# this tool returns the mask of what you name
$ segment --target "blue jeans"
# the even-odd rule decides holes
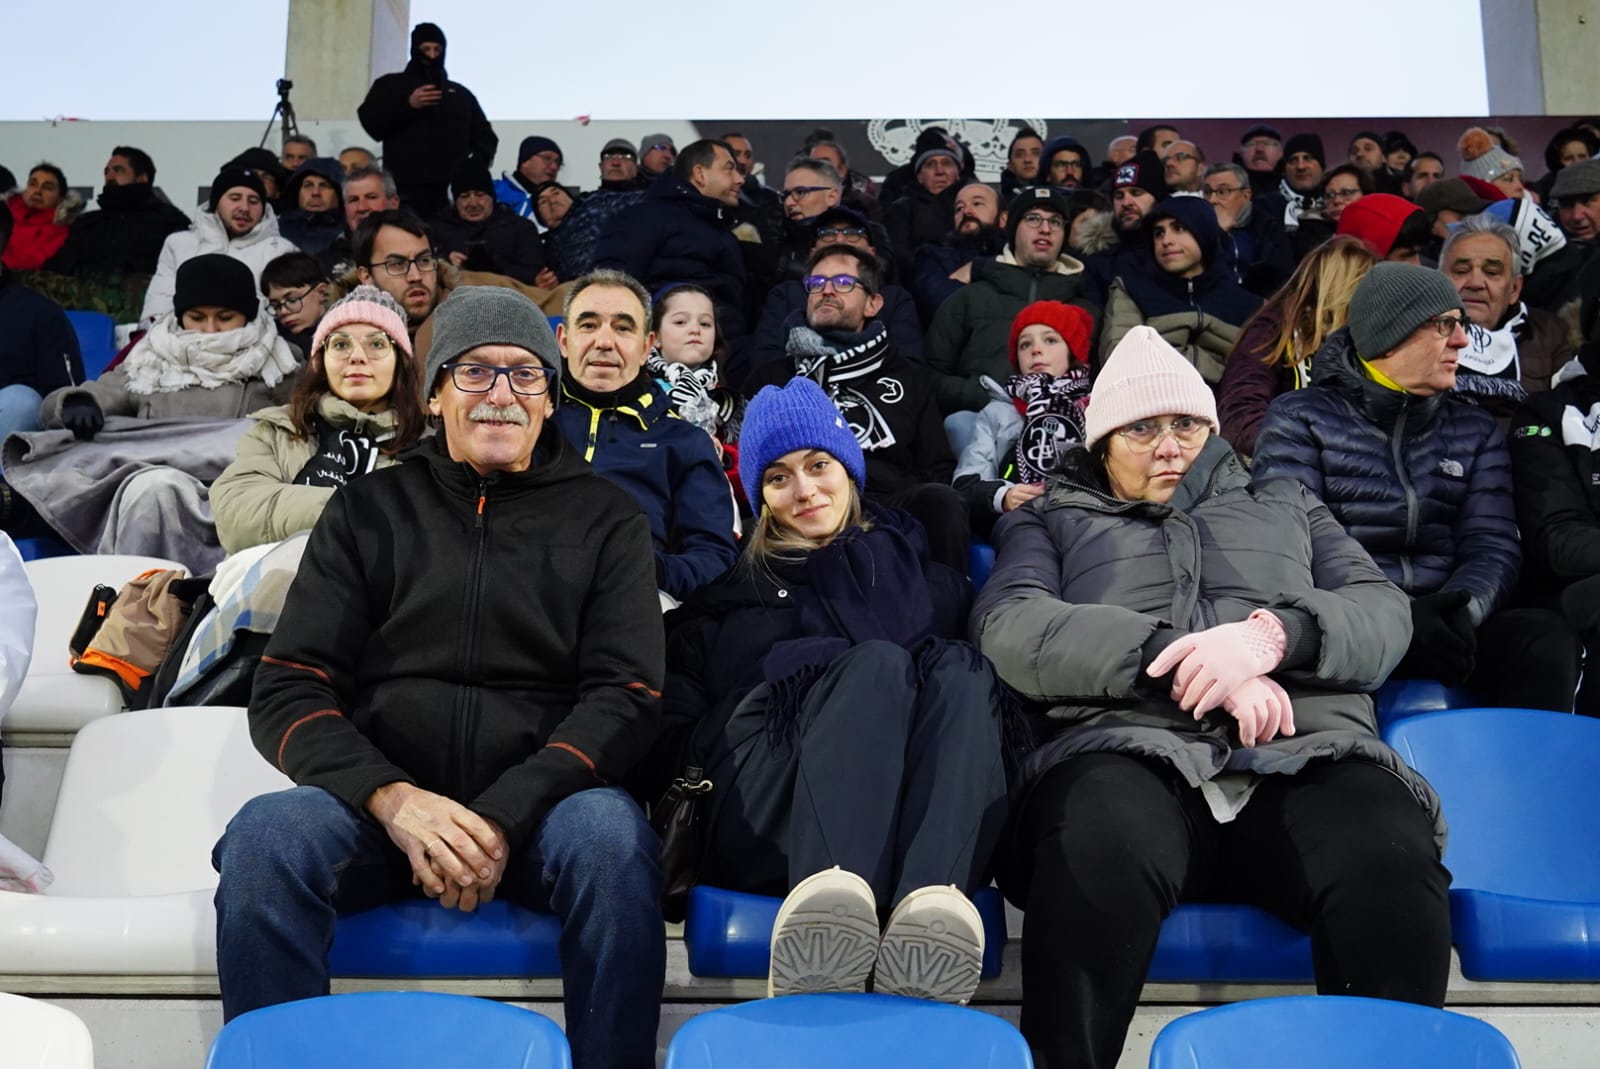
[[[566,1030],[577,1069],[653,1069],[665,964],[658,840],[632,799],[619,788],[594,788],[569,796],[551,809],[521,856],[512,858],[496,896],[560,916]],[[411,885],[409,863],[379,824],[319,787],[300,787],[252,799],[233,819],[212,854],[221,879],[216,895],[218,967],[225,1020],[267,1005],[328,994],[327,954],[339,916],[421,893]]]
[[[0,388],[0,444],[12,433],[35,431],[40,430],[39,412],[42,402],[41,395],[29,386],[17,384]]]

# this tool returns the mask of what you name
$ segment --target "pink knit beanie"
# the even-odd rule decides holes
[[[318,323],[313,336],[311,355],[320,352],[328,335],[339,327],[354,323],[368,324],[383,330],[410,358],[413,354],[405,313],[399,304],[387,293],[372,285],[361,284],[331,306]]]
[[[1215,396],[1196,368],[1151,327],[1142,325],[1134,327],[1114,348],[1095,379],[1085,417],[1086,426],[1085,445],[1091,447],[1103,437],[1134,421],[1162,415],[1185,415],[1205,418],[1215,434],[1220,431]]]

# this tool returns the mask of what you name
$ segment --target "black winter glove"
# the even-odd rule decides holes
[[[1470,617],[1470,594],[1456,589],[1415,598],[1411,602],[1414,632],[1411,644],[1396,673],[1410,677],[1434,679],[1449,686],[1459,686],[1470,676],[1475,665],[1476,635]]]
[[[78,396],[65,399],[62,407],[61,418],[63,426],[72,432],[79,441],[90,441],[104,426],[105,418],[98,404],[91,397]]]

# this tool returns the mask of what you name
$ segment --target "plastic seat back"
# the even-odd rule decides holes
[[[69,754],[43,860],[57,877],[47,893],[52,896],[118,897],[166,894],[214,888],[219,880],[209,861],[212,848],[231,818],[252,796],[292,787],[292,782],[266,761],[251,744],[244,709],[232,707],[174,707],[133,712],[96,721],[78,732]]]
[[[915,1066],[919,1069],[1032,1069],[1029,1048],[1016,1028],[1001,1018],[964,1007],[886,995],[820,994],[767,999],[718,1008],[689,1019],[674,1035],[667,1053],[666,1069],[818,1069],[882,1069],[894,1066]]]
[[[0,993],[0,1036],[4,1049],[3,1064],[9,1069],[93,1069],[94,1064],[92,1040],[88,1029],[75,1014],[51,1004],[13,994]]]
[[[1160,1031],[1151,1050],[1150,1069],[1348,1069],[1358,1066],[1404,1066],[1408,1069],[1520,1069],[1517,1055],[1508,1040],[1496,1028],[1473,1018],[1424,1006],[1382,1000],[1329,996],[1295,996],[1250,1000],[1200,1011],[1173,1021]]]
[[[1388,743],[1439,792],[1450,833],[1444,861],[1454,875],[1453,888],[1487,890],[1514,896],[1562,902],[1600,902],[1600,851],[1577,846],[1589,842],[1589,820],[1600,808],[1600,721],[1549,711],[1510,709],[1468,709],[1408,718],[1393,725],[1384,733]]]
[[[115,322],[112,316],[99,312],[80,310],[68,310],[66,315],[78,339],[86,379],[99,378],[116,354]]]
[[[492,1001],[456,995],[418,992],[371,992],[328,996],[281,1004],[246,1013],[229,1022],[215,1039],[205,1069],[421,1069],[425,1067],[470,1066],[474,1069],[570,1069],[570,1050],[561,1029],[540,1013]]]

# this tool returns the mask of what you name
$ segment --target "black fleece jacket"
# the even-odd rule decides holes
[[[514,849],[523,846],[555,803],[585,788],[619,782],[649,750],[659,729],[659,695],[664,673],[664,645],[648,523],[628,494],[601,478],[546,423],[530,470],[484,476],[448,457],[438,436],[422,443],[399,464],[352,484],[333,498],[314,529],[279,623],[257,673],[249,713],[252,738],[265,757],[299,784],[321,786],[359,810],[377,787],[401,780],[450,797],[499,824]]]

